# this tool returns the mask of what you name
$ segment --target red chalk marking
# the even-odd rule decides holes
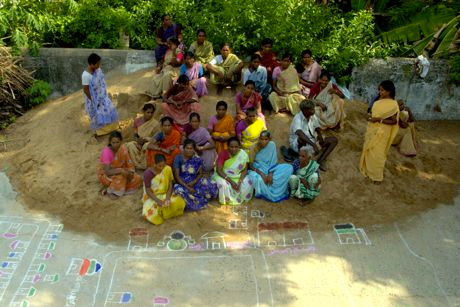
[[[80,276],[82,276],[86,274],[88,270],[91,263],[89,260],[90,259],[85,258],[82,263],[79,273]]]

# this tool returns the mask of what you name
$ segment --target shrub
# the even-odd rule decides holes
[[[28,88],[26,90],[25,100],[26,102],[26,107],[29,108],[40,104],[46,101],[46,98],[50,95],[51,91],[51,87],[50,86],[47,82],[40,80],[34,80],[33,84]]]

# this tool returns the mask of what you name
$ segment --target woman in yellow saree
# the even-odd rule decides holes
[[[231,53],[231,48],[228,43],[224,43],[221,47],[221,54],[216,56],[213,60],[206,65],[207,70],[211,73],[210,80],[211,83],[219,86],[220,92],[223,87],[228,85],[232,86],[240,80],[241,71],[243,67],[243,63],[235,54]]]
[[[265,122],[262,118],[258,117],[257,110],[252,107],[246,110],[246,118],[238,123],[236,129],[237,137],[241,140],[242,150],[243,148],[247,153],[251,147],[256,144],[262,131],[266,130]]]
[[[152,97],[157,98],[165,94],[173,85],[173,81],[177,79],[179,75],[180,67],[182,65],[184,58],[182,51],[178,47],[180,43],[177,38],[173,37],[167,39],[167,43],[169,48],[166,52],[163,64],[157,68],[149,93]]]
[[[125,145],[128,150],[130,158],[137,169],[144,169],[147,167],[146,162],[146,152],[148,144],[151,138],[161,130],[161,126],[158,120],[153,117],[155,110],[155,106],[150,103],[146,103],[143,108],[143,116],[139,117],[134,120],[134,141],[129,142]]]
[[[289,54],[285,54],[280,63],[281,65],[275,68],[272,75],[273,81],[273,91],[268,98],[273,108],[276,113],[288,110],[294,115],[300,111],[299,106],[300,102],[306,98],[300,94],[301,87],[300,86],[298,74],[296,70],[291,63],[293,57]]]
[[[173,173],[171,167],[166,164],[165,156],[161,154],[156,154],[154,158],[155,164],[144,172],[144,192],[142,200],[143,204],[143,209],[142,216],[148,221],[156,225],[162,224],[165,220],[182,215],[185,207],[185,201],[179,196],[173,194]]]
[[[371,112],[371,116],[368,120],[368,124],[363,149],[360,160],[360,172],[365,176],[376,182],[383,182],[384,168],[388,152],[394,139],[398,132],[399,109],[398,104],[394,99],[395,95],[395,87],[392,81],[386,80],[379,85],[379,89],[380,99],[374,103]]]

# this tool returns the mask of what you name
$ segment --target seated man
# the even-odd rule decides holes
[[[197,40],[191,44],[189,50],[191,53],[192,51],[195,56],[197,62],[198,62],[205,68],[207,64],[213,60],[214,56],[213,46],[212,43],[206,40],[206,33],[204,29],[199,29],[197,32]]]
[[[267,83],[267,69],[263,66],[261,66],[261,55],[255,54],[251,57],[251,61],[249,64],[248,68],[244,70],[243,75],[243,85],[249,80],[254,81],[256,90],[262,97],[262,105],[267,105],[268,94],[269,95],[271,91],[271,85]]]
[[[299,104],[300,111],[295,115],[291,124],[289,141],[290,145],[289,151],[285,146],[281,146],[281,151],[286,161],[291,161],[298,156],[299,149],[304,146],[311,147],[314,152],[318,157],[316,160],[320,166],[321,171],[326,171],[326,166],[325,161],[326,159],[337,145],[337,138],[333,137],[327,137],[323,139],[321,132],[319,121],[315,114],[315,101],[310,99],[305,99]]]

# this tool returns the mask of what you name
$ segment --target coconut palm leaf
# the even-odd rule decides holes
[[[410,51],[412,50],[418,55],[422,54],[423,51],[431,41],[433,39],[434,35],[434,33],[433,33],[430,35],[418,42],[413,45],[411,50],[408,51]]]
[[[454,27],[451,27],[444,30],[446,33],[443,37],[436,51],[433,56],[438,58],[441,57],[448,55],[450,45],[452,43],[456,36],[457,29],[454,25]]]

